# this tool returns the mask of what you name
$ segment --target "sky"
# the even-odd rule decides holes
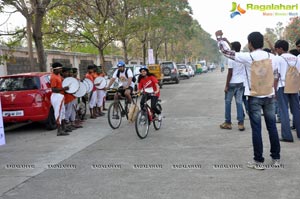
[[[278,22],[282,22],[284,26],[288,24],[290,18],[289,13],[290,12],[294,13],[300,16],[300,3],[298,5],[299,0],[204,0],[188,0],[189,3],[193,11],[193,18],[197,20],[204,30],[212,35],[215,40],[215,31],[220,29],[223,30],[224,36],[230,41],[239,41],[244,47],[247,43],[247,38],[248,34],[254,31],[259,31],[264,34],[266,28],[275,28]],[[262,11],[258,11],[247,9],[247,4],[263,5],[268,4],[274,4],[293,5],[297,4],[298,6],[298,10],[291,11],[281,10],[271,10],[265,11],[265,13],[272,14],[273,16],[264,16]],[[11,19],[4,25],[0,26],[0,30],[10,29],[15,26],[25,26],[25,18],[19,14],[14,14]],[[238,15],[232,18],[230,16],[232,8],[232,2],[236,2],[237,6],[240,3],[240,7],[246,11],[244,14]],[[5,22],[6,16],[0,13],[0,25]],[[289,16],[274,16],[274,15],[280,13],[288,15]]]
[[[247,38],[248,34],[254,31],[258,31],[264,34],[266,28],[275,28],[278,22],[282,22],[284,27],[287,25],[291,16],[289,13],[297,14],[297,16],[300,16],[300,5],[299,0],[295,1],[296,0],[209,0],[205,1],[197,0],[187,0],[192,8],[193,12],[193,18],[196,19],[204,30],[212,35],[215,40],[215,31],[220,29],[223,31],[224,35],[230,42],[235,41],[239,41],[244,47],[247,43]],[[280,4],[287,5],[294,5],[299,3],[298,10],[294,6],[295,10],[266,10],[265,13],[272,14],[272,16],[264,16],[263,11],[247,9],[247,4],[262,5],[268,5],[272,4],[276,5]],[[236,2],[237,5],[240,4],[240,7],[246,11],[244,14],[238,15],[232,18],[230,16],[232,8],[232,2]],[[278,16],[278,14],[283,14],[287,16]]]

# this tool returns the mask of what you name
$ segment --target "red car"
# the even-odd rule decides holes
[[[50,85],[50,72],[33,72],[31,73],[26,73],[4,76],[0,77],[0,94],[2,106],[2,111],[4,124],[8,125],[12,123],[40,122],[44,123],[47,129],[52,130],[57,128],[55,119],[54,115],[54,111],[51,105],[50,97],[52,92]]]

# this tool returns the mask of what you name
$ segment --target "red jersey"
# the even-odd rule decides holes
[[[60,74],[57,75],[53,73],[50,75],[50,82],[51,88],[55,88],[62,89],[62,82],[63,80]],[[60,91],[61,94],[64,94],[64,91]]]
[[[141,78],[141,79],[138,85],[138,89],[140,90],[144,89],[143,90],[146,88],[150,88],[152,87],[155,93],[157,91],[157,86],[155,85],[159,82],[158,81],[155,76],[149,76],[147,77]],[[160,92],[157,92],[159,93],[155,94],[155,96],[160,97]]]
[[[67,104],[71,102],[76,98],[73,94],[65,93],[65,96],[64,103]]]

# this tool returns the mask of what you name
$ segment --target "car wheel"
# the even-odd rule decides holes
[[[53,107],[52,106],[49,111],[48,117],[45,123],[46,129],[49,130],[53,130],[57,128],[57,126],[55,118],[54,111]]]
[[[179,78],[176,78],[175,81],[176,85],[177,84],[180,82]]]

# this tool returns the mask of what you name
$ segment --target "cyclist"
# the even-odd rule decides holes
[[[130,68],[129,68],[125,70],[125,64],[123,61],[119,61],[117,65],[118,68],[114,73],[107,87],[106,88],[107,91],[118,77],[119,81],[120,80],[122,85],[118,89],[120,92],[117,92],[114,97],[114,100],[117,100],[119,96],[119,93],[124,97],[126,98],[129,105],[130,107],[132,100],[132,99],[131,95],[133,91],[134,86],[134,82],[132,81],[133,75],[133,74]]]
[[[153,74],[149,73],[147,66],[142,66],[139,71],[140,71],[140,74],[138,80],[138,91],[136,92],[140,93],[142,89],[143,93],[144,92],[148,90],[153,90],[153,95],[143,95],[143,96],[140,102],[141,107],[143,110],[144,103],[150,99],[151,101],[151,108],[154,112],[154,113],[158,115],[158,120],[160,120],[162,119],[161,112],[156,106],[157,103],[160,96],[160,91],[158,81],[156,77]]]

